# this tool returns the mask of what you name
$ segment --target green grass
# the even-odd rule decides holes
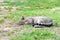
[[[22,28],[24,31],[21,32],[20,30],[17,30],[14,34],[11,33],[11,34],[10,33],[8,35],[11,36],[10,40],[49,40],[50,39],[50,40],[60,40],[60,35],[57,34],[56,35],[54,31],[50,31],[48,28],[47,30],[44,28],[44,29],[32,29],[33,27],[31,28],[31,26],[30,26],[27,28],[26,26],[19,26],[22,27]],[[57,27],[59,26],[60,27],[60,10],[55,10],[54,12],[53,10],[48,10],[48,9],[29,8],[28,10],[27,8],[17,8],[15,11],[9,11],[9,14],[8,15],[4,16],[4,18],[10,18],[13,19],[14,22],[18,22],[20,18],[23,15],[23,16],[28,17],[28,16],[47,16],[53,19],[52,20],[54,21],[54,26]],[[28,28],[31,28],[32,30],[28,30]],[[12,34],[13,36],[11,36]],[[9,9],[8,10],[9,10]],[[53,26],[52,26],[53,27]],[[20,29],[21,29],[21,28]],[[24,29],[25,29],[25,30]]]
[[[16,2],[11,2],[11,0],[4,0],[4,2],[0,5],[5,6],[9,6],[9,7],[5,9],[9,10],[9,13],[3,17],[6,18],[4,19],[8,18],[12,19],[13,22],[18,22],[21,16],[26,16],[24,17],[33,16],[47,16],[51,18],[53,21],[54,25],[53,27],[52,25],[53,29],[49,30],[49,28],[45,29],[47,28],[42,28],[36,29],[35,27],[35,29],[31,26],[30,25],[28,26],[24,25],[20,26],[19,25],[20,29],[14,31],[14,33],[9,33],[8,31],[7,35],[11,36],[10,40],[60,40],[60,35],[56,34],[54,30],[53,32],[54,27],[57,27],[58,29],[58,25],[60,28],[60,10],[48,10],[55,7],[59,7],[60,5],[60,0],[13,0]],[[20,6],[20,8],[16,8],[16,10],[11,11],[13,6]],[[1,18],[0,23],[3,23],[5,21],[2,19]],[[28,7],[27,6],[31,8],[25,8],[23,7]],[[4,3],[4,4],[3,5],[3,3]],[[5,3],[6,3],[6,4],[5,5]],[[12,24],[12,23],[11,22],[11,24]],[[24,31],[21,31],[22,30]]]
[[[0,23],[3,23],[4,21],[5,20],[1,18],[0,21]]]
[[[59,20],[60,21],[60,18],[59,15],[60,15],[59,11],[60,12],[60,10],[52,11],[52,10],[39,10],[39,9],[36,9],[36,10],[28,10],[27,8],[26,10],[24,9],[24,10],[16,10],[16,11],[12,11],[7,15],[4,18],[10,18],[13,19],[14,21],[16,21],[16,22],[19,21],[19,19],[22,16],[28,17],[28,16],[47,16],[50,17],[53,21],[54,22],[54,25],[60,24]],[[22,8],[23,9],[23,8]],[[25,10],[25,11],[24,11]]]
[[[28,31],[27,29],[21,32],[20,31],[16,32],[17,33],[13,35],[10,40],[60,40],[59,36],[60,38],[60,36],[56,35],[53,31],[48,30],[44,28],[40,29],[36,29],[30,30]]]
[[[60,6],[60,0],[31,0],[33,1],[29,0],[14,0],[12,3],[11,0],[4,0],[2,4],[4,7],[4,5],[9,6],[15,6],[13,5],[18,6],[29,6],[33,7],[44,8],[45,9],[54,7],[59,6]],[[3,5],[3,3],[4,3],[4,4]]]

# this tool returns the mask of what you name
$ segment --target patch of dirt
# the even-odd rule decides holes
[[[2,7],[1,9],[0,7],[0,14],[5,15],[9,14],[8,13],[8,10]]]
[[[6,27],[10,27],[10,24],[9,23],[13,20],[9,19],[4,19],[4,23],[0,24],[0,27],[5,28]]]
[[[0,2],[3,2],[5,0],[0,0]]]
[[[56,10],[60,10],[60,7],[55,7],[51,9],[49,9],[55,11]]]
[[[55,34],[59,34],[60,36],[60,27],[56,27],[55,29],[54,27],[54,31],[57,33]]]
[[[6,37],[0,37],[0,40],[9,40],[9,37],[5,36]]]

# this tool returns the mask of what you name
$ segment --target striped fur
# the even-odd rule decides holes
[[[49,17],[46,17],[46,16],[31,16],[24,19],[24,20],[20,20],[20,22],[19,23],[22,24],[22,21],[23,21],[23,24],[32,24],[34,26],[34,25],[51,26],[53,25],[53,22],[52,19],[49,18]],[[20,22],[21,22],[21,23]]]

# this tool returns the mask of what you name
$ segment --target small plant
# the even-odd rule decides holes
[[[4,21],[4,19],[0,19],[0,23],[3,23]]]

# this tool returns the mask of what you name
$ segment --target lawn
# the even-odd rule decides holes
[[[4,1],[0,3],[0,27],[4,29],[1,29],[0,31],[0,35],[2,38],[1,38],[2,40],[4,36],[5,37],[6,37],[6,36],[10,38],[7,38],[9,40],[60,40],[60,3],[59,5],[60,1],[60,0],[4,0]],[[53,25],[55,26],[47,27],[39,28],[35,28],[30,25],[23,25],[19,26],[15,23],[19,23],[18,22],[21,16],[26,16],[24,17],[33,16],[46,16],[50,17],[53,21]],[[9,28],[7,30],[4,28]],[[6,38],[4,39],[5,40],[7,39]],[[2,36],[3,36],[3,37],[2,37]]]

